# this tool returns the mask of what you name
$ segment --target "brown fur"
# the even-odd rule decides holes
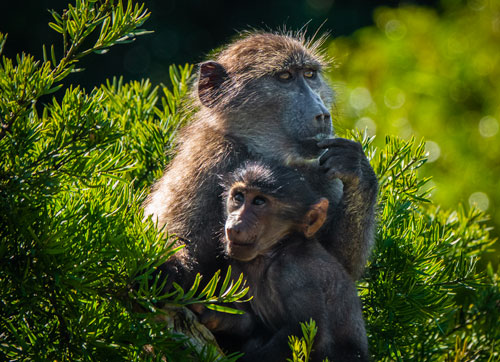
[[[279,71],[294,66],[304,67],[309,66],[320,71],[329,64],[319,49],[325,39],[321,37],[315,41],[307,39],[304,33],[291,33],[279,34],[259,32],[242,33],[241,38],[225,47],[215,56],[215,60],[225,67],[230,79],[224,86],[218,105],[218,109],[224,109],[245,87],[251,81],[267,75],[273,75]],[[198,94],[194,92],[194,102],[198,101]]]
[[[208,276],[226,266],[219,240],[224,221],[224,214],[221,201],[222,190],[217,176],[231,171],[245,160],[264,159],[276,164],[292,165],[302,172],[309,185],[328,198],[330,204],[329,219],[319,240],[345,267],[355,279],[361,275],[372,242],[375,196],[377,188],[376,179],[365,156],[352,141],[338,143],[340,139],[333,139],[329,109],[332,105],[333,93],[323,79],[321,72],[326,63],[318,49],[320,42],[308,41],[302,33],[297,38],[287,34],[255,32],[249,33],[221,50],[213,61],[201,63],[198,79],[192,92],[196,111],[190,124],[183,129],[178,139],[177,154],[167,167],[163,176],[154,186],[145,203],[145,216],[151,215],[160,228],[166,225],[169,232],[180,236],[187,246],[182,257],[173,258],[173,268],[166,267],[168,273],[175,273],[175,280],[188,287],[196,271]],[[281,83],[276,76],[283,71],[293,74],[293,82]],[[328,149],[328,160],[320,167],[318,159],[324,148]],[[313,69],[317,75],[312,79],[305,79],[304,69]],[[327,147],[317,147],[316,142],[322,140],[329,142]],[[342,191],[342,182],[349,195]]]

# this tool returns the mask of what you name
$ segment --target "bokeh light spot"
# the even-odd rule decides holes
[[[441,154],[441,150],[439,146],[436,142],[432,141],[428,140],[430,141],[426,141],[425,148],[426,153],[427,151],[428,157],[428,162],[430,163],[434,162],[439,158]]]
[[[484,116],[479,122],[479,132],[482,137],[487,138],[495,136],[498,133],[499,129],[499,125],[498,121],[494,118],[490,116]]]
[[[394,87],[390,87],[392,88],[387,89],[384,95],[384,102],[387,107],[392,109],[396,109],[401,108],[404,104],[406,100],[406,97],[404,92],[398,88]]]
[[[405,25],[400,21],[395,19],[391,19],[386,23],[385,28],[385,33],[388,38],[392,40],[399,40],[403,38],[406,34],[407,30]]]
[[[475,192],[470,195],[469,200],[468,199],[470,207],[475,207],[482,211],[486,211],[488,209],[489,205],[489,198],[487,194],[482,192]]]
[[[366,130],[368,136],[375,136],[377,127],[375,121],[369,117],[363,117],[356,121],[355,126],[358,129],[362,131]]]
[[[469,8],[475,11],[480,11],[484,9],[486,7],[487,3],[488,0],[468,0],[467,5],[468,3]]]
[[[360,110],[368,107],[372,102],[372,98],[370,92],[367,88],[362,87],[358,87],[351,91],[349,101],[352,107],[358,110]]]

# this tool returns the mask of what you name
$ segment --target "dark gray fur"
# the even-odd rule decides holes
[[[327,356],[331,362],[369,361],[367,341],[361,306],[354,283],[340,263],[314,238],[308,239],[298,231],[290,230],[289,235],[280,240],[275,240],[272,247],[250,261],[230,260],[234,276],[244,273],[253,299],[248,303],[235,306],[245,311],[245,315],[232,315],[198,308],[200,320],[213,330],[220,344],[231,351],[242,350],[245,354],[241,361],[285,361],[291,354],[287,341],[290,335],[302,336],[299,324],[312,318],[317,323],[318,331],[313,347],[312,361],[321,361]],[[247,188],[259,190],[264,198],[275,197],[288,210],[283,223],[293,226],[288,220],[305,220],[307,212],[319,198],[300,180],[301,176],[283,168],[272,168],[261,163],[248,163],[228,177],[236,185],[244,184]],[[239,220],[246,228],[253,228],[252,223],[267,223],[267,219]],[[252,210],[239,211],[232,217],[245,218],[252,214]],[[237,221],[228,217],[226,228],[233,227]],[[224,244],[233,242],[227,235]],[[230,198],[229,187],[226,198]],[[296,215],[288,215],[294,211]]]
[[[292,355],[287,342],[290,335],[302,336],[298,322],[306,322],[311,318],[317,323],[318,331],[313,347],[312,361],[322,361],[326,356],[331,361],[369,361],[368,350],[361,305],[354,283],[345,270],[316,240],[308,240],[298,235],[287,237],[273,252],[272,256],[261,256],[250,262],[232,261],[234,276],[243,273],[246,277],[252,299],[249,306],[242,307],[246,312],[243,316],[227,314],[216,317],[223,319],[213,331],[220,344],[231,351],[242,351],[246,355],[239,361],[284,361]],[[205,323],[213,317],[209,311],[207,315],[201,314],[200,320]]]

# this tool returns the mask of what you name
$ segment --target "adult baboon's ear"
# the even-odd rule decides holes
[[[214,106],[221,93],[221,86],[228,77],[226,70],[221,64],[214,61],[208,61],[201,64],[199,69],[198,94],[200,100],[203,105],[210,108]]]
[[[312,237],[321,227],[327,219],[327,214],[329,203],[328,199],[322,197],[317,203],[313,205],[306,215],[306,222],[304,230],[304,235],[308,238]]]

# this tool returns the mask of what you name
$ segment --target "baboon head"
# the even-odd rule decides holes
[[[332,124],[329,110],[332,104],[333,92],[325,82],[322,73],[326,63],[318,50],[321,40],[315,42],[307,41],[303,34],[296,37],[289,35],[256,32],[247,34],[225,48],[212,60],[200,64],[197,88],[199,100],[202,108],[218,121],[214,122],[228,133],[245,139],[247,145],[259,152],[277,151],[286,158],[296,156],[314,158],[322,151],[316,145],[319,140],[332,137]]]
[[[284,167],[271,167],[260,162],[248,162],[224,179],[226,211],[225,234],[224,243],[226,252],[231,258],[243,261],[248,261],[267,253],[288,235],[297,233],[307,238],[313,237],[327,219],[328,200],[317,196],[308,186],[303,177],[292,169]]]

